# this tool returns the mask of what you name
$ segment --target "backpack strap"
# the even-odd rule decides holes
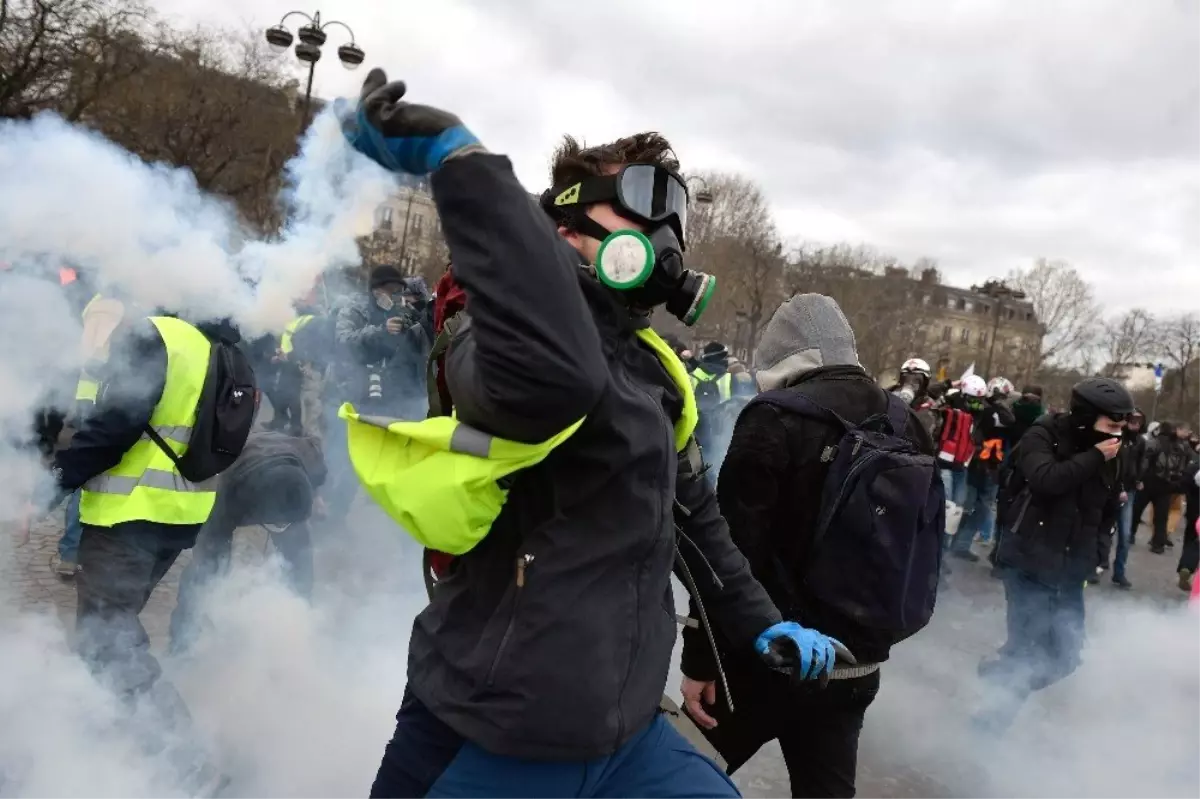
[[[821,421],[834,427],[839,427],[845,432],[855,428],[839,415],[816,402],[805,394],[795,390],[785,389],[775,389],[758,394],[747,406],[762,403],[769,404],[789,410],[801,415]]]
[[[884,392],[887,399],[887,418],[892,428],[892,433],[896,436],[903,437],[907,425],[908,417],[908,405],[898,396],[889,392]]]
[[[449,416],[452,408],[445,407],[438,386],[438,361],[445,355],[453,338],[462,325],[464,312],[459,312],[448,318],[444,322],[434,341],[427,359],[426,373],[427,389],[430,416]]]

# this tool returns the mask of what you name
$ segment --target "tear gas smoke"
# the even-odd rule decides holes
[[[0,485],[0,523],[17,519],[36,484],[49,479],[30,440],[35,408],[69,408],[80,363],[80,323],[56,285],[22,273],[29,267],[75,266],[99,291],[115,287],[140,308],[161,308],[192,320],[229,318],[247,335],[280,330],[294,315],[292,302],[306,294],[321,271],[360,263],[354,237],[370,230],[374,209],[394,186],[394,179],[345,147],[337,120],[329,113],[317,117],[287,169],[287,227],[276,237],[260,241],[248,233],[227,203],[201,193],[187,171],[146,164],[96,135],[44,114],[30,122],[0,122],[0,298]],[[345,531],[329,530],[329,540],[316,542],[319,569],[337,566],[311,606],[285,588],[272,561],[238,568],[228,580],[213,582],[207,607],[213,622],[186,660],[160,657],[165,677],[181,685],[199,733],[215,756],[214,765],[234,777],[230,790],[241,795],[364,795],[369,787],[403,691],[409,620],[424,602],[419,563],[391,521],[361,508]],[[29,609],[31,585],[54,578],[3,525],[0,537],[0,795],[183,796],[178,773],[148,751],[145,742],[164,739],[159,717],[121,703],[70,649],[70,629],[45,608]]]
[[[332,110],[319,115],[304,137],[299,154],[287,166],[288,188],[283,197],[290,221],[278,237],[256,241],[239,222],[231,205],[199,191],[190,171],[144,162],[99,136],[44,113],[30,122],[0,122],[0,262],[38,262],[57,267],[64,263],[83,268],[99,287],[117,285],[142,307],[166,309],[196,320],[230,317],[247,335],[280,331],[293,316],[292,301],[304,295],[324,269],[355,265],[360,261],[354,238],[370,231],[374,210],[395,185],[393,178],[346,146]]]

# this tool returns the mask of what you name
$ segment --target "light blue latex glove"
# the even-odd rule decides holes
[[[837,640],[814,630],[806,628],[794,621],[784,621],[771,626],[758,637],[755,643],[755,650],[767,665],[790,674],[794,680],[812,680],[827,677],[832,671],[837,658],[837,647],[845,648]]]

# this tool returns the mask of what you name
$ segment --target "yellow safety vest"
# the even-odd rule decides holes
[[[720,399],[723,402],[728,401],[732,396],[732,375],[727,372],[719,377],[714,377],[700,368],[696,368],[691,376],[693,388],[701,382],[709,382],[715,380],[718,388]]]
[[[148,435],[143,434],[116,466],[86,483],[81,494],[80,517],[84,524],[102,527],[138,520],[166,524],[203,524],[207,519],[216,500],[216,479],[195,485],[183,478],[174,463]],[[167,370],[163,393],[152,414],[150,424],[178,456],[186,452],[208,371],[211,343],[199,330],[187,322],[167,317],[150,317],[167,347]]]
[[[100,383],[89,376],[85,370],[81,370],[81,375],[77,384],[75,397],[76,401],[96,403],[99,393]],[[101,299],[101,294],[97,293],[87,303],[81,313],[81,319],[85,319],[89,310],[97,300]]]
[[[280,341],[280,349],[285,355],[290,354],[293,350],[293,336],[315,318],[311,315],[302,315],[289,322],[281,336]]]
[[[401,526],[426,548],[458,556],[472,549],[487,534],[506,501],[508,489],[500,484],[503,478],[541,462],[580,428],[583,418],[544,442],[529,444],[502,439],[466,425],[451,416],[436,416],[417,422],[358,414],[349,403],[342,405],[339,415],[347,421],[349,457],[367,493]],[[699,417],[685,366],[653,329],[643,329],[636,334],[654,351],[684,396],[684,408],[675,426],[675,445],[678,452],[687,449]]]

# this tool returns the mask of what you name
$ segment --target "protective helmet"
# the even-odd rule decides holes
[[[1005,397],[1009,396],[1014,390],[1013,384],[1007,379],[1003,377],[995,377],[990,380],[987,385],[988,391],[990,395],[994,395],[998,394]]]
[[[1117,421],[1121,421],[1134,412],[1135,406],[1132,396],[1122,383],[1112,378],[1092,377],[1078,382],[1072,389],[1070,413],[1074,416],[1094,416],[1103,415]]]
[[[931,372],[929,364],[924,360],[917,358],[912,358],[904,362],[900,369],[901,374],[919,373],[923,375],[927,378],[931,376]]]
[[[960,390],[964,396],[982,399],[988,395],[988,387],[983,378],[976,375],[970,375],[961,382]]]

